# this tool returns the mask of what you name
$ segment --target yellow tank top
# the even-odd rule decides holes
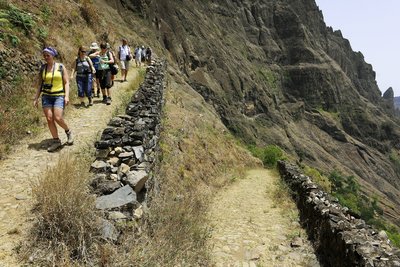
[[[62,64],[58,63],[55,63],[53,67],[53,71],[49,72],[47,70],[47,65],[45,65],[42,71],[42,94],[46,95],[55,96],[60,96],[65,95],[65,92],[63,82],[63,77],[62,72],[63,68]]]

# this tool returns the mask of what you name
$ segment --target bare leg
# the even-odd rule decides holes
[[[66,131],[69,130],[69,129],[65,121],[64,122],[63,113],[64,110],[61,108],[54,108],[53,111],[54,117],[54,121]]]
[[[43,108],[43,111],[45,115],[47,121],[48,127],[52,136],[54,139],[58,138],[58,133],[57,128],[55,122],[55,118],[53,113],[53,109],[51,108]]]
[[[106,91],[106,89],[101,89],[101,91],[104,99],[105,96],[107,96]]]

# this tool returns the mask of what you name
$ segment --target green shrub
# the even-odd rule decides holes
[[[383,215],[383,211],[378,204],[378,197],[375,196],[371,198],[360,193],[360,186],[354,176],[348,176],[346,177],[335,171],[330,174],[329,179],[332,184],[332,195],[337,197],[341,205],[348,207],[351,211],[357,214],[369,224],[374,226],[380,230],[385,230],[389,238],[395,246],[400,247],[400,234],[397,227],[384,221],[379,215]]]
[[[265,167],[270,168],[274,168],[276,165],[278,160],[284,159],[283,153],[282,149],[278,146],[274,145],[268,145],[268,146],[261,148],[262,147],[251,146],[248,148],[253,155],[254,156],[262,160],[263,163]]]
[[[9,37],[10,43],[11,43],[13,47],[17,47],[21,42],[19,38],[17,36],[10,34]]]
[[[48,36],[48,32],[47,29],[43,28],[38,28],[38,35],[39,39],[43,40],[41,41],[45,40]]]
[[[322,189],[327,192],[331,192],[332,188],[331,182],[329,179],[329,178],[322,174],[318,170],[308,166],[305,166],[304,169],[304,174],[312,178],[312,180],[320,186],[321,186]]]
[[[6,10],[1,12],[0,13],[0,19],[4,19],[3,20],[8,22],[14,26],[21,29],[27,34],[31,32],[35,24],[34,20],[30,14],[24,11],[23,11],[11,4],[10,4]]]

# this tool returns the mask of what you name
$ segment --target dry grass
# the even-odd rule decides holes
[[[4,8],[11,2],[20,9],[32,15],[35,25],[31,33],[27,35],[17,28],[10,29],[10,34],[17,36],[21,41],[19,45],[15,47],[5,41],[0,41],[0,48],[15,49],[20,50],[23,54],[35,57],[41,61],[41,48],[45,45],[55,46],[59,52],[60,56],[57,60],[63,63],[69,71],[76,56],[77,50],[80,45],[88,45],[95,41],[99,43],[105,39],[113,46],[120,43],[120,37],[124,36],[133,41],[139,37],[130,29],[136,25],[125,25],[115,10],[111,15],[107,13],[111,10],[109,6],[101,1],[82,0],[78,1],[71,1],[67,4],[63,1],[51,1],[45,2],[36,0],[28,1],[19,0],[7,1],[2,0],[0,8]],[[34,133],[48,126],[41,124],[42,111],[34,108],[32,103],[35,90],[33,83],[36,77],[34,73],[25,74],[19,71],[12,81],[6,83],[12,83],[13,90],[9,92],[2,92],[0,96],[3,100],[0,104],[0,159],[7,154],[11,147],[25,136],[27,129]],[[73,101],[75,97],[75,83],[71,81],[71,95]],[[4,71],[0,65],[0,78]],[[17,61],[17,64],[26,64],[21,61]],[[37,32],[47,33],[41,35]]]
[[[41,266],[52,266],[63,261],[66,265],[71,264],[71,260],[78,260],[82,262],[89,261],[97,237],[96,216],[94,204],[94,197],[89,194],[87,185],[88,181],[88,172],[81,170],[87,169],[88,163],[81,154],[79,162],[76,157],[70,157],[63,155],[56,166],[48,170],[47,174],[34,183],[32,187],[33,196],[35,203],[34,213],[36,218],[36,221],[31,233],[32,241],[28,246],[26,253],[31,255],[35,255],[35,262]]]
[[[209,224],[207,218],[207,211],[210,198],[217,189],[229,183],[242,173],[248,165],[258,165],[249,153],[238,146],[212,110],[205,105],[200,97],[189,89],[179,84],[172,82],[167,92],[166,103],[161,143],[162,153],[162,165],[157,177],[160,188],[152,192],[149,210],[142,226],[138,227],[132,227],[132,231],[126,233],[121,247],[117,248],[107,247],[105,250],[109,258],[107,266],[209,266],[211,263],[209,259],[209,249],[207,242],[210,232]]]

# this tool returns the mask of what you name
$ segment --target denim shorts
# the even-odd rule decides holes
[[[42,108],[52,108],[56,107],[59,108],[64,109],[65,102],[64,101],[64,96],[56,96],[42,95]]]

